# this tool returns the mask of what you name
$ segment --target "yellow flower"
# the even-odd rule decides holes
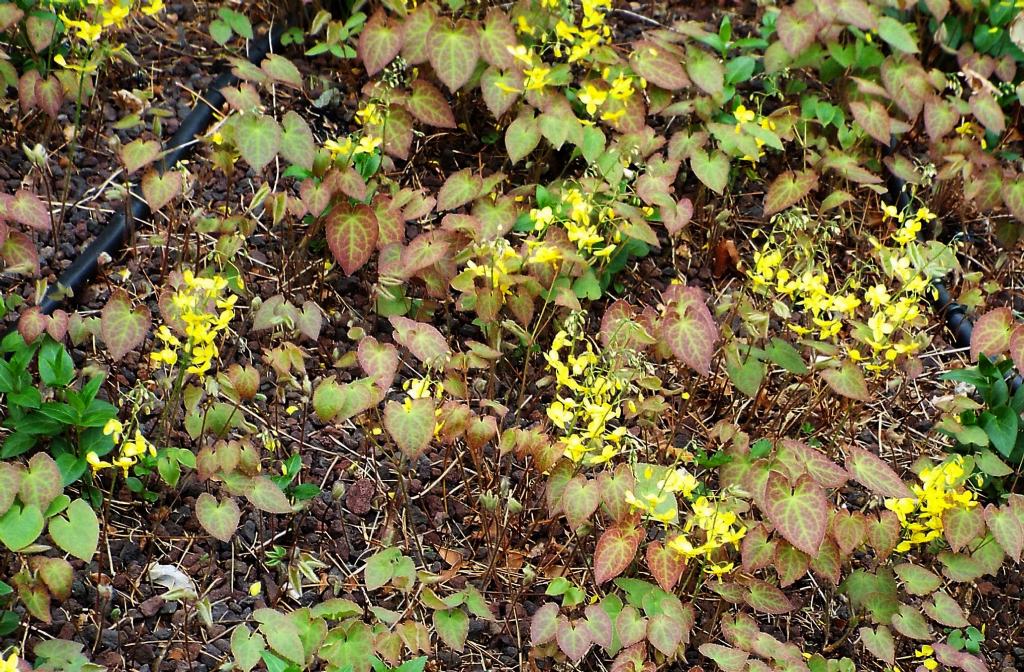
[[[112,439],[115,443],[119,441],[123,431],[123,424],[115,418],[112,418],[107,421],[103,428],[103,434],[112,437]]]
[[[260,581],[256,581],[251,584],[248,591],[249,595],[253,597],[257,596],[261,593],[262,585]]]
[[[93,24],[86,21],[76,20],[70,19],[67,15],[62,12],[59,16],[67,27],[74,30],[77,38],[91,43],[98,41],[102,35],[103,26],[99,24]]]
[[[113,466],[110,462],[100,460],[95,451],[89,451],[86,456],[87,463],[91,466],[93,472],[97,472],[105,468],[109,468]]]
[[[144,15],[151,16],[155,15],[164,9],[164,0],[150,0],[148,4],[143,6],[141,10]]]
[[[97,66],[90,62],[83,64],[75,64],[67,62],[65,58],[61,53],[54,56],[54,62],[63,68],[77,72],[84,73],[94,72],[97,70]]]
[[[382,143],[382,138],[370,136],[363,136],[356,147],[354,153],[357,154],[373,154]]]
[[[549,82],[549,76],[551,72],[551,68],[542,65],[538,65],[522,71],[525,77],[525,90],[542,90]]]
[[[599,89],[588,82],[578,96],[580,102],[584,104],[588,114],[594,115],[599,107],[603,105],[608,96],[608,91]]]
[[[11,650],[9,657],[5,660],[0,659],[0,672],[19,672],[18,659],[18,651],[16,648]]]
[[[752,122],[756,119],[756,114],[754,111],[747,108],[741,103],[734,111],[734,115],[737,120],[735,131],[736,133],[740,133],[742,124]]]
[[[721,581],[723,575],[729,573],[735,569],[734,563],[731,562],[727,563],[716,563],[704,566],[704,571],[717,577]]]

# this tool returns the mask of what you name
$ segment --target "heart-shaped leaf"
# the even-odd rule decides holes
[[[7,202],[7,217],[26,226],[38,230],[48,230],[51,225],[50,211],[40,198],[33,193],[22,189],[17,191]]]
[[[443,365],[451,355],[451,351],[445,338],[438,329],[428,324],[400,316],[394,316],[389,320],[396,331],[395,336],[396,342],[408,349],[414,356],[429,367],[437,367]]]
[[[811,556],[816,556],[827,529],[828,503],[821,487],[807,476],[801,477],[792,485],[783,474],[773,471],[769,476],[764,496],[765,513],[781,535],[795,547]]]
[[[663,613],[653,615],[648,622],[647,631],[647,638],[651,645],[668,658],[673,658],[683,638],[684,632],[682,624],[672,615]]]
[[[357,358],[360,365],[366,375],[373,379],[378,389],[385,390],[390,388],[398,369],[399,363],[399,358],[397,350],[394,346],[388,343],[381,343],[371,336],[367,336],[360,340],[357,350]]]
[[[23,469],[20,465],[8,462],[0,462],[0,516],[6,513],[13,504],[19,492],[21,476]]]
[[[161,146],[159,142],[155,140],[146,141],[137,139],[121,147],[119,155],[126,173],[130,174],[154,161],[160,156]]]
[[[398,54],[402,47],[402,32],[399,26],[393,25],[382,10],[378,9],[366,23],[360,35],[357,50],[358,56],[362,60],[366,70],[366,75],[371,77],[386,67]]]
[[[883,497],[892,498],[910,498],[913,494],[892,468],[877,456],[861,448],[850,446],[845,449],[846,454],[845,465],[847,470],[855,479],[874,493]]]
[[[451,609],[449,610],[436,610],[433,615],[433,622],[436,632],[443,642],[456,651],[463,651],[469,631],[469,616],[460,609]]]
[[[961,607],[953,598],[943,591],[934,592],[932,601],[924,603],[923,607],[924,613],[937,622],[950,628],[965,628],[970,625]]]
[[[660,587],[667,592],[672,592],[681,577],[686,565],[685,559],[673,550],[656,541],[647,545],[646,558],[648,568]]]
[[[19,231],[10,231],[0,247],[0,256],[6,264],[5,271],[11,273],[32,276],[39,274],[38,250],[34,242],[25,234]]]
[[[588,521],[600,503],[600,489],[596,481],[587,479],[585,475],[578,475],[567,483],[562,496],[562,508],[571,529],[575,530]]]
[[[62,477],[56,462],[47,453],[37,453],[29,460],[28,468],[21,473],[19,496],[23,504],[36,506],[42,511],[46,510],[50,503],[61,494],[63,487]]]
[[[251,479],[249,486],[244,492],[247,499],[260,510],[268,513],[281,514],[292,513],[293,509],[286,496],[279,486],[267,476],[257,476]]]
[[[754,580],[747,585],[748,591],[744,597],[744,601],[752,608],[763,613],[779,615],[792,611],[795,607],[780,589],[766,582]]]
[[[943,580],[937,575],[925,568],[911,563],[902,563],[894,568],[897,575],[904,584],[904,588],[909,594],[918,596],[930,594],[940,587]]]
[[[437,211],[453,210],[479,197],[483,184],[482,178],[468,168],[451,174],[438,192],[437,203]]]
[[[460,21],[455,24],[444,22],[435,23],[427,38],[427,47],[429,60],[439,78],[453,93],[468,82],[479,58],[479,45],[470,22]]]
[[[379,232],[378,221],[373,209],[365,205],[359,205],[354,208],[346,205],[338,205],[331,211],[326,220],[325,225],[327,240],[332,253],[347,275],[353,274],[368,262],[376,248]]]
[[[108,349],[113,360],[118,361],[131,351],[139,347],[144,341],[151,322],[151,314],[148,308],[143,305],[133,311],[131,301],[127,293],[121,289],[116,289],[102,310],[100,330],[101,336]]]
[[[635,43],[629,61],[634,72],[660,87],[669,90],[676,90],[686,87],[690,82],[677,53],[656,42],[649,40],[642,40]],[[703,82],[714,86],[709,77]],[[702,70],[700,74],[706,74]]]
[[[280,150],[282,139],[282,130],[276,120],[269,116],[257,113],[247,113],[237,118],[235,129],[235,141],[241,155],[251,167],[255,173],[259,173],[263,168],[273,160]]]
[[[483,26],[478,32],[481,56],[488,64],[502,70],[508,70],[515,64],[510,50],[518,43],[514,27],[505,12],[495,6],[488,10]]]
[[[532,111],[524,111],[518,118],[509,125],[505,132],[504,138],[506,151],[513,165],[514,165],[527,156],[538,146],[542,136],[538,120],[533,115]]]
[[[555,603],[546,603],[537,610],[531,620],[530,631],[530,643],[535,646],[540,646],[549,642],[555,639],[557,631],[559,611],[559,606]]]
[[[37,576],[43,583],[51,595],[58,600],[65,600],[70,597],[73,580],[73,570],[69,562],[62,558],[39,558],[36,567]]]
[[[154,170],[150,170],[144,176],[141,183],[142,192],[150,208],[155,213],[181,193],[182,187],[182,177],[180,172],[173,170],[160,174]]]
[[[589,627],[585,621],[570,622],[565,616],[558,618],[556,634],[556,640],[559,648],[573,664],[577,663],[583,658],[593,645]]]
[[[766,194],[764,204],[764,216],[768,217],[796,204],[818,186],[818,174],[812,170],[806,170],[801,172],[787,171],[778,176],[769,187]]]
[[[846,362],[839,368],[829,368],[821,372],[822,377],[833,391],[842,396],[859,401],[869,402],[871,398],[864,376],[859,367],[851,362]]]
[[[215,538],[225,543],[230,542],[238,526],[241,514],[239,507],[233,498],[227,496],[220,502],[211,494],[205,492],[200,494],[196,501],[195,508],[197,517],[201,525]]]
[[[49,522],[49,533],[54,542],[62,549],[72,555],[84,561],[89,562],[97,551],[99,540],[99,522],[91,506],[82,499],[75,499],[66,510],[66,518],[60,515],[51,518]]]
[[[429,125],[441,128],[455,128],[456,124],[451,108],[444,95],[435,87],[425,80],[417,79],[411,83],[412,92],[403,104],[416,120]]]
[[[307,123],[300,114],[293,110],[289,110],[281,119],[282,128],[280,150],[281,156],[291,163],[311,171],[316,148],[313,135]]]
[[[411,461],[415,461],[428,446],[433,436],[436,422],[434,401],[428,397],[402,402],[391,401],[386,404],[384,412],[384,426],[404,455]]]
[[[998,508],[990,504],[985,509],[984,513],[986,525],[998,543],[1015,562],[1020,562],[1021,555],[1024,548],[1024,524],[1008,504]],[[0,510],[2,510],[2,502],[0,502]]]
[[[644,535],[643,530],[628,524],[623,524],[608,528],[601,536],[596,546],[594,558],[594,573],[595,579],[599,585],[618,576],[629,567],[636,555],[640,542]]]
[[[686,71],[692,81],[707,94],[714,96],[722,93],[724,88],[724,81],[725,69],[719,60],[703,50],[696,47],[688,47],[686,54]]]
[[[702,183],[716,193],[723,194],[728,182],[730,165],[727,156],[720,151],[716,150],[709,154],[702,149],[695,149],[691,155],[690,160],[691,170]]]
[[[710,366],[718,335],[718,329],[704,301],[703,293],[697,288],[686,288],[675,296],[675,300],[668,301],[665,314],[661,321],[661,333],[673,354],[698,373],[706,376],[710,371]]]
[[[921,641],[932,641],[932,635],[925,619],[919,611],[908,605],[903,604],[899,608],[898,613],[892,616],[892,625],[895,630],[904,636],[913,639]]]
[[[39,508],[31,505],[25,506],[15,504],[10,506],[4,515],[0,519],[0,540],[11,552],[16,552],[35,542],[43,530],[45,522],[43,515]]]
[[[641,616],[638,610],[632,606],[632,604],[621,609],[615,620],[615,629],[622,647],[628,647],[641,641],[646,637],[647,624],[647,620]]]
[[[698,647],[699,652],[703,655],[712,660],[725,672],[741,672],[746,669],[749,655],[746,651],[713,643],[706,643]]]
[[[975,323],[971,338],[971,361],[978,361],[979,355],[984,354],[993,360],[1001,355],[1008,349],[1011,336],[1015,328],[1012,310],[1004,307],[991,310],[982,315]]]
[[[298,69],[291,60],[279,54],[269,54],[262,62],[260,66],[263,71],[273,80],[300,90],[303,88],[302,75]]]
[[[892,122],[885,106],[880,102],[873,100],[866,102],[854,101],[849,104],[850,110],[857,122],[869,136],[886,146],[891,142]]]
[[[891,632],[884,624],[875,629],[864,627],[860,628],[861,642],[866,649],[877,658],[891,667],[895,659],[895,643]]]
[[[975,540],[983,536],[985,532],[985,526],[984,515],[979,507],[969,508],[954,507],[946,510],[942,513],[943,533],[953,551],[957,552]]]

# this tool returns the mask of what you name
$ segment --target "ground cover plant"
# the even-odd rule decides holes
[[[299,670],[720,669],[725,672],[1006,671],[1024,665],[1021,556],[1024,551],[1024,301],[1020,281],[1024,212],[1021,110],[1024,94],[1024,7],[1008,0],[631,3],[585,0],[182,3],[168,0],[0,0],[0,246],[5,334],[0,343],[0,670]],[[103,251],[88,282],[69,285],[63,271],[118,216],[129,230],[123,246]],[[216,109],[178,161],[164,161],[191,108],[208,103]],[[974,322],[969,344],[945,329],[948,314]]]

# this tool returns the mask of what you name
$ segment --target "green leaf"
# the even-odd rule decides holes
[[[913,639],[921,641],[932,641],[932,636],[926,620],[918,610],[908,605],[899,605],[898,613],[892,616],[892,625],[895,630],[904,636]]]
[[[40,558],[36,570],[38,576],[53,597],[59,600],[66,600],[71,594],[73,578],[73,570],[69,562],[62,558]]]
[[[747,661],[750,655],[746,651],[713,643],[705,643],[698,647],[699,652],[706,657],[712,660],[720,667],[723,672],[741,672],[747,669]]]
[[[483,179],[468,168],[450,175],[440,189],[438,193],[436,206],[438,211],[452,210],[472,201],[479,196],[483,185]]]
[[[532,111],[526,111],[510,124],[505,133],[505,145],[509,158],[514,165],[531,153],[537,146],[541,139],[541,132],[538,121],[534,117]]]
[[[328,244],[335,258],[341,265],[346,275],[352,275],[368,262],[376,248],[379,232],[378,221],[373,209],[363,204],[353,207],[342,204],[333,208],[325,220],[325,227]]]
[[[386,404],[384,412],[384,426],[403,454],[411,461],[415,461],[427,447],[433,437],[436,422],[434,401],[428,397],[402,402],[390,401]]]
[[[636,555],[640,542],[644,536],[643,530],[628,524],[623,524],[608,528],[599,538],[594,554],[594,565],[593,569],[596,582],[600,585],[618,576],[629,567]]]
[[[923,611],[933,620],[948,627],[957,628],[964,628],[970,625],[962,609],[953,598],[943,591],[934,592],[932,601],[923,604]]]
[[[18,595],[28,612],[36,618],[45,623],[51,623],[50,606],[50,596],[45,586],[39,578],[31,575],[26,567],[13,577],[11,582],[18,591]]]
[[[666,312],[660,323],[661,335],[674,355],[698,373],[704,375],[708,374],[718,335],[718,329],[704,301],[703,292],[696,288],[682,288],[667,301]]]
[[[885,625],[880,625],[874,630],[865,626],[860,629],[861,642],[868,651],[881,661],[890,666],[894,665],[895,657],[895,642],[891,632]]]
[[[276,120],[269,116],[257,113],[249,113],[237,118],[235,129],[235,141],[241,155],[252,168],[254,172],[258,173],[276,157],[281,148],[282,136],[282,130]]]
[[[763,364],[753,355],[747,354],[745,358],[739,351],[741,349],[746,350],[746,346],[738,346],[730,343],[726,348],[726,371],[735,388],[752,399],[760,389],[765,373]]]
[[[718,194],[723,194],[728,182],[730,165],[727,156],[720,151],[714,150],[710,155],[702,149],[695,149],[692,153],[690,159],[690,165],[693,172],[702,183]]]
[[[877,456],[863,449],[850,446],[845,449],[846,454],[845,465],[848,472],[858,481],[874,493],[883,497],[900,498],[911,498],[913,494],[892,468]]]
[[[266,643],[261,635],[252,631],[244,622],[233,630],[230,642],[231,650],[234,660],[234,665],[244,672],[248,672],[260,662],[262,653],[266,650]]]
[[[152,211],[156,212],[180,194],[182,189],[182,176],[180,172],[171,170],[161,174],[154,170],[148,170],[141,182],[143,195]]]
[[[195,503],[195,511],[200,524],[213,536],[223,542],[230,542],[238,526],[241,514],[239,507],[233,498],[227,496],[220,502],[211,494],[205,492],[200,494]]]
[[[313,170],[313,161],[316,151],[314,137],[306,121],[295,110],[289,110],[283,117],[281,121],[282,133],[281,131],[280,150],[281,156],[294,165],[310,170]]]
[[[792,485],[781,472],[772,471],[769,476],[764,495],[765,513],[781,535],[795,547],[812,556],[816,556],[827,529],[828,503],[821,487],[808,476],[802,476]]]
[[[434,611],[433,622],[435,630],[442,641],[451,648],[459,652],[463,651],[469,630],[469,619],[467,614],[460,609]]]
[[[903,563],[894,567],[896,574],[903,583],[905,589],[909,594],[917,596],[927,595],[933,592],[941,586],[942,578],[925,568],[911,563]]]
[[[1024,222],[1024,177],[1018,176],[1014,181],[1005,180],[1002,192],[1003,200],[1007,207],[1017,220]]]
[[[575,530],[589,520],[600,504],[600,488],[596,480],[592,480],[583,475],[577,475],[567,483],[561,499],[562,509],[571,528]]]
[[[75,499],[66,510],[67,518],[58,515],[49,520],[49,533],[54,542],[63,550],[76,557],[86,562],[90,562],[98,547],[99,539],[99,522],[91,506],[82,499]]]
[[[871,400],[866,381],[859,367],[851,362],[846,362],[839,368],[830,368],[821,372],[822,377],[833,391],[842,396],[859,401],[867,402]]]
[[[768,217],[792,206],[799,202],[818,186],[818,174],[812,170],[806,170],[801,172],[787,171],[778,176],[769,187],[766,194],[764,204],[764,216]]]
[[[260,624],[259,629],[270,647],[278,654],[294,663],[303,664],[305,660],[305,652],[298,629],[293,621],[283,614],[275,610],[267,608],[261,608],[254,611],[251,616]]]
[[[1010,406],[1000,406],[982,413],[979,419],[979,423],[995,448],[1005,457],[1009,458],[1016,445],[1019,429],[1020,417]]]
[[[908,26],[893,18],[888,16],[882,16],[878,22],[878,34],[882,39],[895,49],[904,53],[912,54],[919,52],[917,41]]]
[[[115,289],[101,312],[100,334],[110,353],[113,360],[117,361],[140,346],[144,341],[151,322],[151,313],[147,307],[141,306],[134,310],[128,294],[122,289]]]
[[[985,534],[985,525],[983,513],[978,507],[968,509],[956,507],[945,510],[942,515],[943,533],[953,551],[957,552]]]
[[[215,19],[209,23],[209,31],[211,36],[217,44],[224,45],[231,39],[232,33],[231,27],[225,22],[219,19]]]
[[[0,519],[0,540],[11,552],[17,552],[35,542],[44,529],[45,520],[42,513],[37,506],[14,504],[8,508],[6,512]]]
[[[357,52],[365,67],[367,76],[372,77],[385,68],[398,54],[402,47],[402,34],[400,28],[389,21],[383,11],[378,9],[365,25],[360,34]]]
[[[397,563],[401,560],[402,556],[401,550],[392,546],[381,550],[374,554],[367,562],[364,571],[364,580],[368,591],[375,591],[387,584],[394,576]]]
[[[256,508],[267,513],[280,514],[292,513],[293,509],[284,493],[278,485],[268,477],[260,475],[252,478],[248,487],[245,491],[245,496]]]
[[[703,50],[695,47],[688,47],[686,57],[686,71],[692,81],[701,89],[708,94],[713,96],[720,95],[724,88],[724,68],[720,61]]]
[[[125,170],[129,174],[153,162],[160,156],[161,146],[157,140],[145,141],[139,139],[121,147],[119,155]]]
[[[438,22],[434,24],[427,38],[427,47],[429,54],[429,60],[437,76],[453,93],[469,81],[480,55],[479,45],[469,22],[462,20],[455,24]]]
[[[435,87],[425,80],[417,79],[411,83],[412,92],[403,104],[416,120],[429,125],[441,128],[455,128],[456,124],[451,108],[444,95]]]
[[[20,478],[19,497],[23,504],[37,507],[41,511],[45,511],[51,502],[61,494],[63,485],[60,471],[55,461],[47,453],[36,453],[29,461],[27,469],[22,472]]]
[[[481,57],[490,65],[501,70],[507,70],[513,67],[514,59],[509,49],[517,44],[515,29],[503,10],[493,7],[488,10],[483,26],[478,30]]]
[[[300,90],[303,88],[303,83],[302,76],[298,69],[291,60],[279,54],[271,53],[261,62],[261,68],[271,79],[293,87]]]

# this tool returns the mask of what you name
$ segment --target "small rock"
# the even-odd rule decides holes
[[[150,598],[137,605],[139,610],[145,617],[151,617],[156,615],[164,605],[164,599],[158,595]]]

